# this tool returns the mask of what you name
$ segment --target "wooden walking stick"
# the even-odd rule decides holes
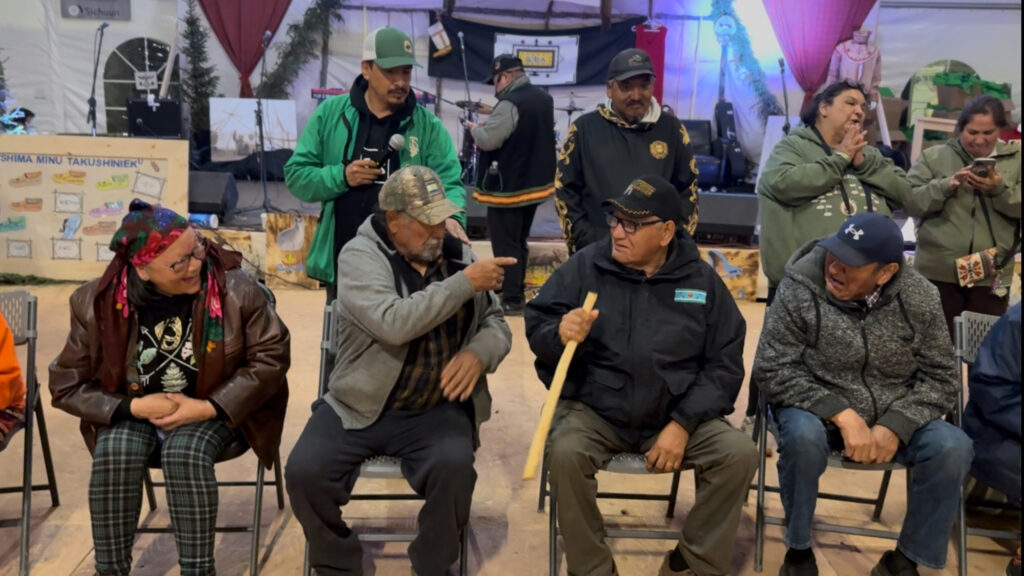
[[[541,415],[540,421],[533,437],[523,473],[523,480],[533,479],[536,475],[538,465],[542,457],[545,443],[550,430],[556,406],[573,356],[579,342],[572,340],[567,343],[558,363]],[[588,313],[593,310],[598,294],[594,292],[588,292],[582,309]]]

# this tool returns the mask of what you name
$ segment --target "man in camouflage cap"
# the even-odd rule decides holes
[[[410,165],[395,172],[382,186],[374,213],[362,223],[356,237],[344,247],[338,258],[338,297],[333,306],[336,339],[335,366],[329,378],[329,393],[314,403],[313,413],[290,456],[286,472],[291,505],[309,540],[310,562],[319,574],[359,574],[362,564],[360,543],[339,515],[338,506],[347,503],[362,461],[379,454],[401,458],[403,471],[414,490],[426,498],[418,519],[420,533],[408,548],[415,574],[440,575],[459,557],[459,535],[467,524],[476,475],[473,464],[479,424],[490,417],[490,399],[484,374],[494,371],[510,349],[511,335],[493,291],[502,284],[502,267],[515,263],[511,257],[476,261],[468,247],[446,231],[445,222],[461,209],[446,197],[442,181],[432,169]]]

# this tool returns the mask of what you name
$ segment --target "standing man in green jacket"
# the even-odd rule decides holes
[[[372,31],[364,41],[361,71],[349,93],[328,99],[319,105],[310,118],[291,158],[285,166],[285,180],[290,192],[304,202],[322,202],[320,221],[306,260],[307,275],[326,283],[328,303],[337,297],[337,257],[342,247],[355,236],[359,225],[372,213],[380,188],[390,174],[405,165],[423,165],[435,170],[444,184],[446,196],[460,208],[465,207],[465,190],[460,179],[461,168],[450,136],[439,119],[417,103],[411,88],[412,67],[421,65],[415,60],[412,40],[399,29],[385,27]],[[466,241],[463,212],[446,221],[447,232]],[[404,145],[398,150],[388,149],[395,134],[404,136]]]

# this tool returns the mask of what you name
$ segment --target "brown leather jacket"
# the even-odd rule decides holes
[[[223,301],[225,361],[220,383],[206,393],[197,390],[197,397],[214,401],[228,416],[228,424],[239,429],[263,464],[269,468],[278,452],[289,393],[285,376],[290,364],[290,334],[263,291],[251,277],[241,270],[227,271]],[[114,413],[125,396],[142,395],[142,390],[130,390],[126,382],[104,387],[100,381],[102,364],[113,359],[104,358],[98,326],[94,316],[93,305],[99,280],[93,280],[77,289],[70,298],[71,325],[65,347],[49,367],[49,386],[54,406],[81,418],[81,431],[90,451],[94,450],[98,429],[109,424]],[[132,323],[132,340],[120,361],[129,363],[132,357],[126,352],[134,349],[137,330],[137,317],[134,311],[126,321]],[[202,312],[202,301],[198,298],[193,314],[196,321]]]

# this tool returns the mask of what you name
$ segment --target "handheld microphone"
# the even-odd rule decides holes
[[[460,40],[464,38],[464,32],[460,30],[457,34],[458,38],[460,38]]]
[[[261,45],[264,47],[268,46],[270,41],[272,37],[272,35],[271,31],[267,30],[266,30],[263,35],[261,39]]]
[[[379,168],[384,163],[389,155],[393,152],[399,152],[405,147],[405,137],[401,134],[394,134],[389,139],[387,147],[373,155],[369,159],[373,160]]]
[[[98,30],[102,31],[103,30],[110,26],[109,22],[104,22],[99,25]]]

